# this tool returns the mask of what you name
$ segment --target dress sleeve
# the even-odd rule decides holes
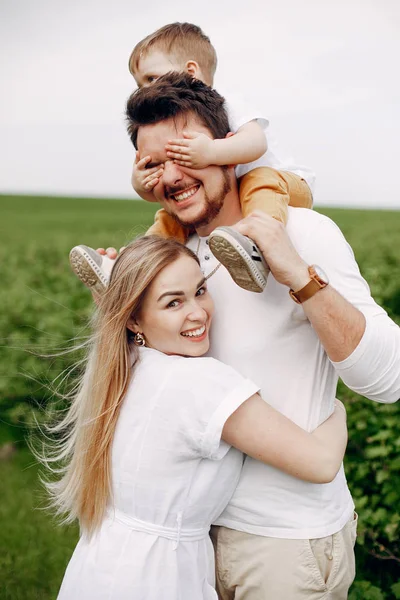
[[[170,376],[171,390],[174,395],[174,401],[177,411],[178,425],[190,454],[214,460],[219,460],[230,450],[230,445],[221,440],[222,431],[226,421],[243,402],[259,391],[259,386],[242,376],[232,368],[212,358],[183,358],[176,366]]]

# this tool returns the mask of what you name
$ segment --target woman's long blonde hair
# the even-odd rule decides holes
[[[131,342],[133,334],[127,328],[128,321],[138,315],[147,289],[162,269],[183,255],[188,255],[198,261],[197,257],[189,249],[175,241],[152,236],[136,239],[121,254],[114,265],[109,286],[100,301],[94,320],[94,332],[89,344],[86,368],[73,394],[71,406],[62,421],[48,430],[59,438],[43,461],[53,473],[61,473],[62,477],[56,481],[47,482],[46,486],[50,494],[51,502],[57,513],[65,515],[64,522],[70,522],[78,517],[82,532],[90,535],[100,526],[111,497],[110,451],[121,406],[131,377],[132,366],[138,358],[137,349]],[[52,467],[53,463],[62,464],[61,468]]]

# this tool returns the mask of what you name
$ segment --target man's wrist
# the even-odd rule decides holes
[[[317,265],[312,265],[308,267],[309,279],[308,283],[298,290],[290,289],[289,294],[296,303],[301,304],[313,297],[317,292],[325,288],[329,284],[329,280],[322,268]]]
[[[308,268],[308,265],[304,262],[293,274],[287,286],[296,292],[300,290],[308,284],[310,280],[310,276]]]

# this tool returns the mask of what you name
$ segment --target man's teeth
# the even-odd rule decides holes
[[[174,195],[174,199],[179,202],[180,201],[188,198],[192,196],[197,191],[197,187],[196,187],[187,191],[177,194]]]
[[[206,328],[205,325],[200,328],[195,330],[194,330],[186,332],[182,332],[181,334],[182,336],[191,337],[200,337],[204,333]]]

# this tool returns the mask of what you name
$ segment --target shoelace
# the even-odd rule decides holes
[[[220,268],[221,264],[220,261],[215,268],[207,275],[205,275],[205,280],[208,280],[211,276],[215,274],[216,271]],[[199,238],[197,248],[195,251],[196,256],[199,257],[199,253],[201,241],[200,235]]]

